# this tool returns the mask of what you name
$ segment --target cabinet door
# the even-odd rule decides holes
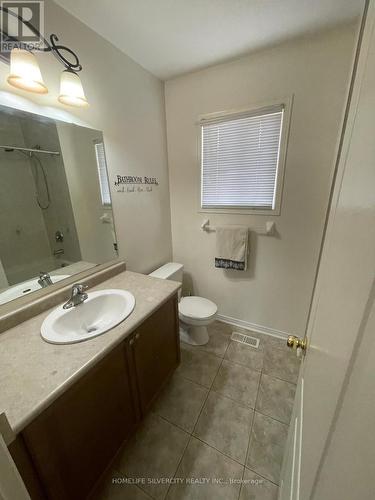
[[[137,329],[135,333],[129,342],[136,374],[136,379],[142,415],[145,415],[163,386],[178,365],[180,360],[180,351],[178,325],[177,296],[163,305]]]
[[[110,353],[69,389],[26,428],[22,434],[31,457],[48,497],[53,500],[62,499],[84,499],[109,464],[118,449],[134,429],[136,422],[136,414],[130,386],[130,380],[125,353],[125,345],[121,344]]]

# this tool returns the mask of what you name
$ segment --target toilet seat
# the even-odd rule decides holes
[[[217,313],[217,308],[216,304],[209,300],[201,297],[195,296],[191,296],[187,297],[183,297],[179,304],[179,315],[181,320],[189,324],[202,324],[206,322],[206,321],[210,322]]]

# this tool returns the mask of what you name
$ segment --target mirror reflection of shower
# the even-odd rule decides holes
[[[110,193],[107,185],[107,196],[103,198],[104,189],[101,182],[103,176],[107,178],[106,165],[98,162],[97,147],[101,145],[104,159],[104,146],[102,132],[92,129],[54,120],[50,118],[0,106],[0,304],[40,288],[39,277],[48,273],[54,280],[58,276],[68,276],[116,258],[115,246],[116,242]]]
[[[48,209],[51,203],[50,191],[46,172],[41,160],[36,153],[49,154],[59,155],[59,152],[49,152],[41,149],[41,148],[38,144],[33,148],[17,148],[9,146],[0,146],[3,149],[8,153],[12,153],[15,152],[24,155],[30,159],[30,163],[33,170],[33,174],[35,182],[35,196],[38,206],[43,210]],[[40,188],[40,176],[43,178],[45,204],[41,201]]]

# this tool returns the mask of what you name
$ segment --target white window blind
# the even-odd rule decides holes
[[[106,160],[105,155],[104,146],[103,142],[95,142],[95,149],[97,164],[98,174],[101,194],[102,204],[105,205],[111,205],[110,190],[108,180]]]
[[[245,208],[274,209],[276,185],[283,117],[283,106],[279,105],[247,114],[203,120],[201,124],[201,173],[202,177],[201,196],[201,202],[202,208]]]

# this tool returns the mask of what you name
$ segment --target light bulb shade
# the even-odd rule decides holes
[[[62,72],[60,84],[60,94],[58,98],[59,102],[70,106],[83,107],[88,107],[88,102],[85,96],[80,78],[74,71],[66,70]]]
[[[12,86],[35,93],[44,94],[49,91],[43,81],[40,69],[35,55],[29,51],[17,48],[13,48],[10,57],[10,73],[6,81]]]

